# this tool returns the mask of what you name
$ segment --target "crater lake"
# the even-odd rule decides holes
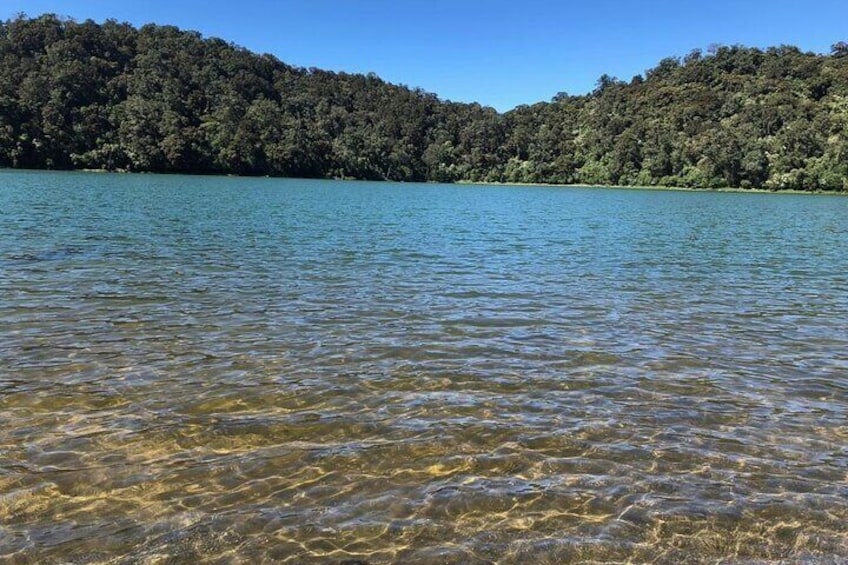
[[[12,563],[382,563],[497,564],[589,562],[844,562],[848,557],[848,202],[845,196],[608,189],[604,188],[409,184],[279,179],[1,171],[0,176],[0,561]]]

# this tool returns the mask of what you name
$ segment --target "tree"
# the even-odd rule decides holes
[[[557,94],[551,101],[521,106],[503,114],[480,105],[447,102],[430,93],[386,82],[372,73],[362,75],[292,67],[269,55],[259,55],[222,40],[168,26],[83,22],[47,15],[31,19],[21,16],[0,23],[0,166],[43,168],[88,167],[142,171],[251,174],[400,180],[561,182],[754,187],[845,190],[848,186],[845,143],[848,118],[848,44],[838,41],[826,57],[783,45],[762,50],[738,45],[695,50],[682,58],[668,57],[627,84],[605,73],[587,95]]]

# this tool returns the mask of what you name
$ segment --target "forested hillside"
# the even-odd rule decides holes
[[[848,44],[836,43],[830,55],[818,55],[783,46],[766,50],[726,45],[660,61],[656,67],[626,82],[602,75],[594,92],[582,96],[557,95],[551,102],[522,106],[503,114],[479,105],[444,102],[433,94],[387,83],[380,78],[289,66],[272,56],[255,54],[226,42],[168,26],[81,22],[48,15],[30,19],[23,16],[0,24],[0,167],[86,169],[406,180],[569,183],[818,190],[848,190]]]

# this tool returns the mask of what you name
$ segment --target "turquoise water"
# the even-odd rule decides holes
[[[848,197],[531,187],[494,187],[6,171],[0,182],[0,561],[138,563],[185,562],[379,563],[748,562],[843,562],[848,551]]]

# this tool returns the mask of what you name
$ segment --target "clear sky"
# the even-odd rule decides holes
[[[112,18],[139,26],[150,22],[173,25],[230,41],[254,51],[271,53],[290,65],[348,72],[374,72],[390,82],[419,87],[453,101],[474,101],[503,110],[552,98],[559,90],[576,95],[591,91],[600,75],[606,73],[627,80],[649,68],[666,56],[683,56],[694,48],[706,49],[710,44],[741,44],[760,47],[785,44],[796,45],[803,50],[826,53],[836,41],[848,41],[848,0],[449,0],[0,0],[0,18],[7,19],[22,11],[32,17],[49,11],[79,20]]]

